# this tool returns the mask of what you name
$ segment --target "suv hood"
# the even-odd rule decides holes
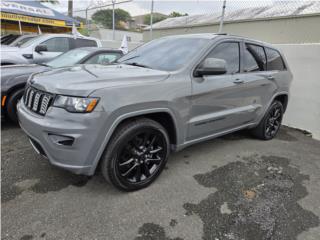
[[[165,79],[169,76],[169,72],[121,64],[104,66],[106,65],[91,65],[78,65],[73,67],[63,68],[48,71],[34,75],[30,82],[31,85],[41,90],[52,93],[79,96],[87,96],[94,91],[103,88],[119,87],[119,86],[131,84],[144,84],[148,82],[160,81]]]

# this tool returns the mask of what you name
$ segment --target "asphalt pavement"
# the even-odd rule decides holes
[[[37,239],[63,239],[168,240],[210,240],[267,240],[271,239],[284,240],[320,240],[320,141],[314,140],[300,131],[283,127],[277,138],[271,141],[262,141],[252,138],[245,132],[233,134],[192,146],[180,152],[172,154],[166,168],[157,180],[146,189],[129,193],[121,192],[106,183],[100,173],[90,178],[73,174],[50,165],[45,159],[34,152],[25,134],[16,126],[2,122],[1,147],[2,167],[1,165],[2,239],[32,240]]]

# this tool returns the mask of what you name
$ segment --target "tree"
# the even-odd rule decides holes
[[[154,13],[153,16],[153,23],[156,23],[164,20],[168,17],[165,15]],[[146,14],[144,17],[144,24],[148,25],[150,24],[150,20],[151,16],[150,14]]]
[[[169,14],[169,16],[170,18],[175,17],[188,16],[188,14],[187,13],[183,14],[182,14],[178,12],[173,11],[173,12]]]
[[[99,23],[103,25],[104,27],[112,29],[112,9],[105,9],[103,10],[99,10],[95,12],[92,16],[92,19],[97,23]],[[121,22],[126,22],[132,19],[130,13],[122,9],[118,9],[120,8],[116,9],[115,10],[115,24],[117,29],[121,29]]]

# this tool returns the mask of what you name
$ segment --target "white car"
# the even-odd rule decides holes
[[[2,45],[1,48],[1,65],[22,64],[41,63],[46,62],[59,55],[70,50],[75,48],[86,47],[102,47],[100,40],[94,38],[88,37],[79,37],[75,38],[73,35],[65,34],[44,34],[33,38],[25,42],[20,45],[15,47]]]

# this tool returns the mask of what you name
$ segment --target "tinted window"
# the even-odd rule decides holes
[[[266,56],[264,50],[265,49],[261,46],[256,45],[252,44],[245,44],[246,48],[252,55],[256,60],[259,66],[259,68],[261,71],[266,70]]]
[[[87,64],[109,64],[113,62],[121,56],[119,53],[101,53],[92,57],[85,62]]]
[[[252,51],[249,51],[247,47],[246,47],[244,51],[243,60],[243,67],[245,72],[263,71],[263,63],[262,65],[261,63],[259,67],[259,58],[257,56],[257,55],[252,54]]]
[[[225,42],[227,43],[222,43],[220,44],[211,51],[207,57],[208,58],[216,58],[225,60],[227,64],[227,73],[231,74],[239,72],[240,68],[240,58],[239,47],[239,43],[231,42]]]
[[[48,52],[65,52],[69,50],[70,49],[69,42],[69,38],[59,37],[55,38],[53,38],[48,40],[41,43],[41,45],[46,45],[48,50]]]
[[[270,48],[265,48],[267,56],[268,63],[267,64],[267,69],[270,70],[280,70],[280,71],[285,69],[284,63],[283,62],[283,58],[282,60],[281,56],[278,51],[275,50]]]
[[[118,60],[119,63],[130,64],[137,64],[144,65],[157,70],[173,71],[177,70],[181,68],[186,64],[200,51],[210,43],[210,39],[179,37],[181,38],[163,38],[154,40],[137,48]]]
[[[97,45],[96,41],[92,40],[84,39],[78,39],[74,40],[76,41],[76,46],[77,48],[84,47],[97,47]]]

